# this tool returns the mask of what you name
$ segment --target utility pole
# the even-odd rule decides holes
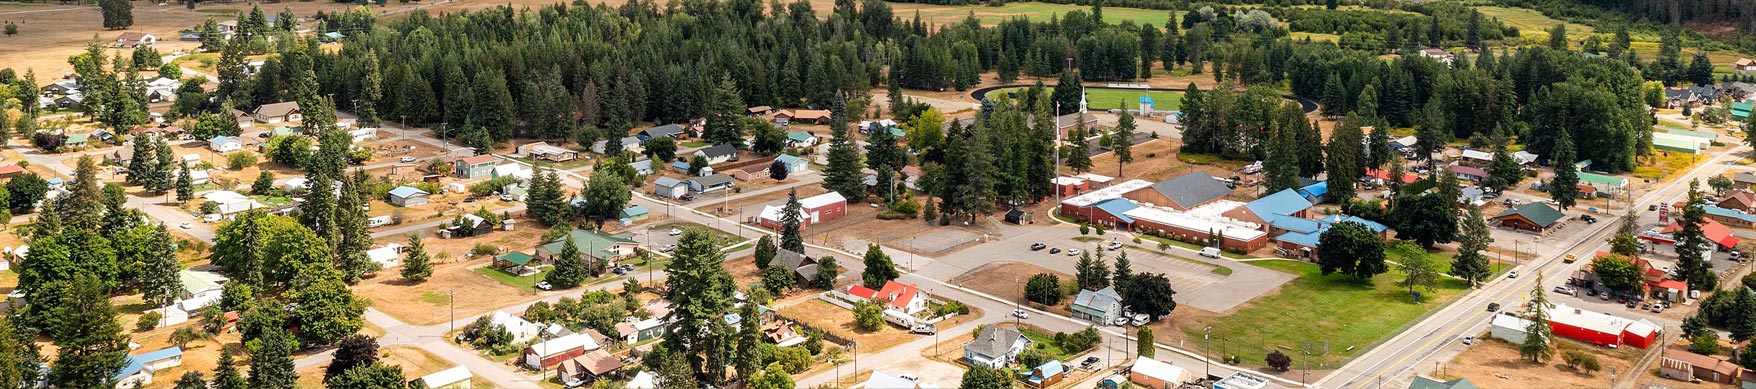
[[[1211,325],[1203,329],[1204,337],[1203,358],[1205,370],[1204,378],[1207,377],[1211,377],[1211,334],[1210,336]]]
[[[450,332],[455,333],[455,290],[450,290],[448,291],[450,310],[450,319],[448,320],[450,323]]]

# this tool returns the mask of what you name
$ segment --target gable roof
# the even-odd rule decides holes
[[[280,102],[267,104],[257,107],[253,113],[270,117],[284,116],[299,110],[299,104],[295,101]]]
[[[1756,184],[1756,173],[1744,172],[1740,172],[1733,176],[1733,179],[1735,182]]]
[[[1553,225],[1566,216],[1563,213],[1543,203],[1529,203],[1510,208],[1500,213],[1493,217],[1495,219],[1517,215],[1522,217],[1545,228]]]
[[[654,181],[654,186],[660,187],[673,188],[677,186],[686,185],[683,181],[673,178],[669,177],[660,177]]]
[[[1140,206],[1125,198],[1114,198],[1096,203],[1091,205],[1126,223],[1133,223],[1134,219],[1125,215],[1125,213],[1139,207]]]
[[[1073,309],[1077,310],[1083,308],[1095,309],[1099,310],[1106,309],[1117,304],[1121,301],[1121,298],[1112,285],[1097,291],[1093,291],[1086,289],[1082,289],[1078,294],[1072,304]]]
[[[998,357],[1008,354],[1012,345],[1018,341],[1022,336],[1021,332],[1014,328],[991,325],[984,328],[975,340],[965,345],[964,350],[988,357]]]
[[[845,203],[847,199],[838,192],[831,191],[822,194],[805,198],[799,200],[802,209],[813,209],[838,203]]]
[[[1474,177],[1479,177],[1484,178],[1489,177],[1488,172],[1483,169],[1467,166],[1455,165],[1448,168],[1453,172]]]
[[[919,287],[913,284],[903,284],[893,280],[887,282],[875,296],[889,300],[888,306],[894,308],[906,308],[912,300],[918,297],[919,293]]]
[[[815,136],[809,132],[803,131],[799,131],[797,132],[788,132],[786,136],[789,140],[797,142],[803,142],[809,140]]]
[[[570,239],[582,254],[598,259],[607,259],[615,254],[609,250],[618,244],[631,244],[636,242],[631,239],[633,233],[607,234],[597,231],[590,231],[579,229],[573,229],[566,237],[549,242],[542,245],[551,253],[560,253],[565,245],[564,240]]]
[[[456,160],[457,161],[470,166],[480,165],[494,163],[495,159],[493,155],[489,154],[482,154],[484,155],[479,155],[461,158]]]
[[[517,265],[523,265],[529,263],[533,259],[531,255],[521,252],[514,251],[495,256],[495,260],[504,261]]]
[[[1232,192],[1231,188],[1204,172],[1198,171],[1153,184],[1150,188],[1160,193],[1179,206],[1186,208],[1191,208],[1225,196]]]
[[[785,165],[790,166],[806,163],[807,161],[800,157],[795,156],[788,154],[781,154],[783,155],[777,156],[775,160],[780,162]]]
[[[736,155],[737,151],[736,147],[730,144],[718,144],[698,150],[698,151],[708,158],[712,158],[727,157]]]
[[[409,186],[401,186],[390,190],[389,195],[400,198],[408,198],[416,196],[428,195],[429,193],[420,189]]]
[[[783,248],[778,248],[773,259],[771,261],[771,265],[778,264],[786,266],[789,269],[796,269],[807,264],[816,263],[814,261],[800,253]]]
[[[690,181],[693,183],[699,184],[705,187],[717,186],[732,183],[733,179],[727,175],[718,173],[709,176],[692,178]]]
[[[642,130],[641,133],[650,137],[669,136],[675,136],[682,133],[683,131],[682,127],[677,124],[665,124],[667,125],[658,126]]]
[[[1246,208],[1251,212],[1267,221],[1272,222],[1276,215],[1291,215],[1309,208],[1313,205],[1293,189],[1283,189],[1283,190],[1244,204]]]

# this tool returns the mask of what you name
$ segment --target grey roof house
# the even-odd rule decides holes
[[[964,344],[964,360],[969,363],[990,368],[1000,368],[1011,364],[1019,353],[1023,351],[1030,341],[1023,336],[1021,332],[1014,328],[991,325],[984,328],[971,343]]]
[[[704,157],[710,165],[739,160],[736,147],[730,144],[720,144],[697,150],[693,155]]]
[[[796,277],[801,282],[811,282],[817,276],[818,270],[818,266],[815,260],[800,253],[784,249],[777,249],[774,257],[771,262],[770,266],[783,266],[788,269],[793,269]]]
[[[667,137],[678,138],[684,131],[681,125],[677,124],[665,124],[667,125],[657,126],[640,131],[636,136],[643,141],[662,136]]]
[[[1082,289],[1076,297],[1071,306],[1071,310],[1075,318],[1101,323],[1106,323],[1121,316],[1122,308],[1121,297],[1112,286],[1096,291]]]
[[[708,176],[693,178],[688,181],[689,189],[695,192],[709,192],[728,189],[732,187],[733,181],[732,177],[724,174],[713,174]]]

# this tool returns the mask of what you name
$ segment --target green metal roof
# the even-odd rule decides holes
[[[1668,138],[1658,137],[1652,139],[1654,148],[1670,151],[1683,152],[1692,154],[1699,152],[1696,148],[1697,143],[1687,139]]]
[[[1585,182],[1619,186],[1626,185],[1628,179],[1620,177],[1597,174],[1584,172],[1578,172],[1577,175],[1580,181]]]
[[[591,231],[575,229],[568,233],[568,239],[572,240],[581,253],[599,259],[611,258],[614,254],[607,249],[618,243],[634,243],[631,233],[626,233],[611,235],[596,231]],[[551,253],[560,253],[565,243],[561,240],[556,240],[542,245]]]
[[[496,260],[509,262],[518,265],[524,265],[530,262],[533,258],[531,255],[520,252],[508,252],[508,253],[497,255]]]
[[[1561,219],[1565,217],[1561,212],[1542,203],[1533,203],[1514,207],[1502,212],[1494,217],[1495,219],[1515,215],[1519,215],[1532,222],[1544,227],[1552,226]]]
[[[82,143],[86,143],[89,138],[89,134],[83,133],[77,133],[68,135],[66,142],[72,144]]]
[[[1449,381],[1440,381],[1430,378],[1420,376],[1416,376],[1414,380],[1409,387],[1411,389],[1479,389],[1476,385],[1464,378],[1460,378]]]

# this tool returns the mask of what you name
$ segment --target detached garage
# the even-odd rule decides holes
[[[838,218],[846,214],[847,203],[846,198],[834,191],[798,200],[801,206],[799,218],[801,226],[813,224]],[[781,221],[784,209],[784,205],[766,205],[759,217],[759,223],[765,227],[777,230],[781,229]]]
[[[1186,370],[1169,363],[1149,358],[1143,356],[1136,359],[1129,372],[1129,381],[1146,388],[1164,388],[1177,387],[1190,380],[1190,373]]]

